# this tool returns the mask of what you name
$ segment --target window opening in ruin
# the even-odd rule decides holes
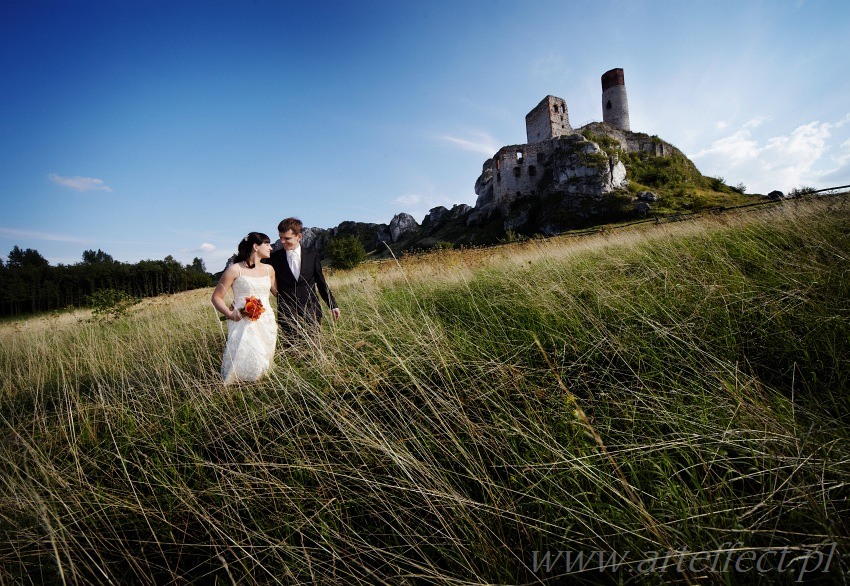
[[[536,175],[536,168],[534,165],[530,165],[528,169],[529,176],[533,176],[532,177]]]
[[[523,152],[519,151],[516,154],[516,159],[518,163],[522,163],[523,161]]]
[[[514,166],[513,173],[515,177],[520,177],[521,175],[521,167],[517,167],[519,166],[515,167]]]
[[[556,103],[553,107],[553,111],[554,113],[558,113],[558,109],[559,107]]]
[[[501,174],[499,173],[497,173],[496,180],[497,182],[501,182]]]
[[[609,110],[612,108],[612,105],[610,100],[609,100],[606,105],[606,109]]]

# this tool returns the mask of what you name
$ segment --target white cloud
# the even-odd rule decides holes
[[[417,194],[406,194],[398,197],[393,200],[394,203],[406,206],[415,206],[419,204],[422,200],[421,196]]]
[[[717,140],[713,142],[711,147],[702,150],[695,154],[694,158],[700,158],[712,155],[738,160],[747,159],[751,159],[759,155],[759,150],[757,142],[751,139],[751,135],[749,130],[741,129],[726,137]]]
[[[764,162],[769,169],[777,169],[783,167],[794,167],[802,169],[809,169],[824,153],[827,149],[827,139],[830,135],[832,124],[815,121],[799,127],[788,136],[782,136],[771,138],[764,149],[766,157]]]
[[[772,120],[772,118],[765,116],[761,116],[748,121],[744,123],[743,128],[755,128],[761,126],[765,122]]]
[[[831,158],[840,166],[843,166],[849,162],[850,162],[850,138],[840,145],[840,154]]]
[[[718,121],[716,122],[715,122],[714,126],[716,130],[722,130],[726,129],[729,125],[727,122],[723,121]]]
[[[492,157],[501,147],[498,141],[486,133],[480,132],[476,132],[472,138],[463,138],[447,135],[436,136],[436,139],[449,144],[462,150],[470,151],[483,154]]]
[[[95,178],[77,176],[71,177],[64,177],[51,172],[48,177],[51,181],[59,185],[73,189],[80,192],[95,191],[113,191],[110,187],[104,184],[103,180]]]
[[[216,248],[214,244],[204,242],[199,246],[197,250],[200,252],[211,252],[215,250],[216,250]]]
[[[815,121],[798,126],[791,133],[772,137],[761,143],[753,135],[753,130],[762,124],[766,119],[755,119],[745,123],[743,127],[713,142],[711,146],[700,151],[693,157],[704,174],[724,176],[730,183],[741,181],[747,184],[749,192],[766,193],[774,189],[786,191],[798,186],[830,187],[848,172],[844,167],[850,162],[850,139],[840,144],[839,153],[828,156],[831,148],[830,139],[834,140],[833,131],[841,127],[848,120],[847,116],[837,123]]]

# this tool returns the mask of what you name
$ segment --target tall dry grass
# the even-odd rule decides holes
[[[51,327],[3,325],[0,359],[3,441],[0,457],[0,580],[27,583],[428,583],[691,582],[793,582],[804,561],[767,572],[648,563],[654,552],[674,552],[687,562],[719,552],[820,551],[834,543],[839,553],[822,579],[839,579],[847,574],[848,462],[848,211],[845,201],[787,204],[768,211],[706,218],[700,221],[472,251],[448,251],[364,267],[331,277],[344,317],[295,354],[279,353],[274,370],[258,383],[224,387],[217,373],[225,337],[203,291],[147,302],[122,320],[56,323]],[[617,552],[627,560],[618,569],[568,566],[556,552]]]

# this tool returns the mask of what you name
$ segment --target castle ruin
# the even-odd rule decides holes
[[[570,124],[567,105],[564,99],[549,94],[525,116],[527,144],[505,146],[484,164],[483,172],[474,190],[479,197],[479,203],[486,202],[502,208],[507,202],[536,193],[546,172],[552,173],[551,167],[557,151],[567,143],[560,144],[554,139],[564,139],[575,135],[576,139],[584,140],[580,133],[582,129],[573,129]],[[624,136],[631,133],[623,70],[618,68],[607,71],[602,77],[603,124],[612,127],[612,131]],[[571,183],[578,190],[599,194],[620,188],[625,180],[625,170],[621,163],[613,162],[599,185],[592,185],[591,176],[598,177],[597,167],[578,168],[577,175]],[[590,160],[600,150],[594,145],[576,143],[576,148],[584,149],[582,160]],[[623,144],[624,150],[630,150],[629,145]]]
[[[603,122],[604,123],[621,130],[630,131],[630,126],[628,104],[623,71],[621,68],[616,68],[606,72],[601,78],[602,86],[602,100]]]

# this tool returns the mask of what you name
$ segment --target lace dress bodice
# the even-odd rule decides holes
[[[259,298],[267,310],[263,315],[264,317],[271,309],[269,302],[269,298],[271,287],[271,282],[269,276],[254,276],[240,275],[233,283],[232,287],[235,307],[240,308],[244,307],[246,298],[252,296]]]

